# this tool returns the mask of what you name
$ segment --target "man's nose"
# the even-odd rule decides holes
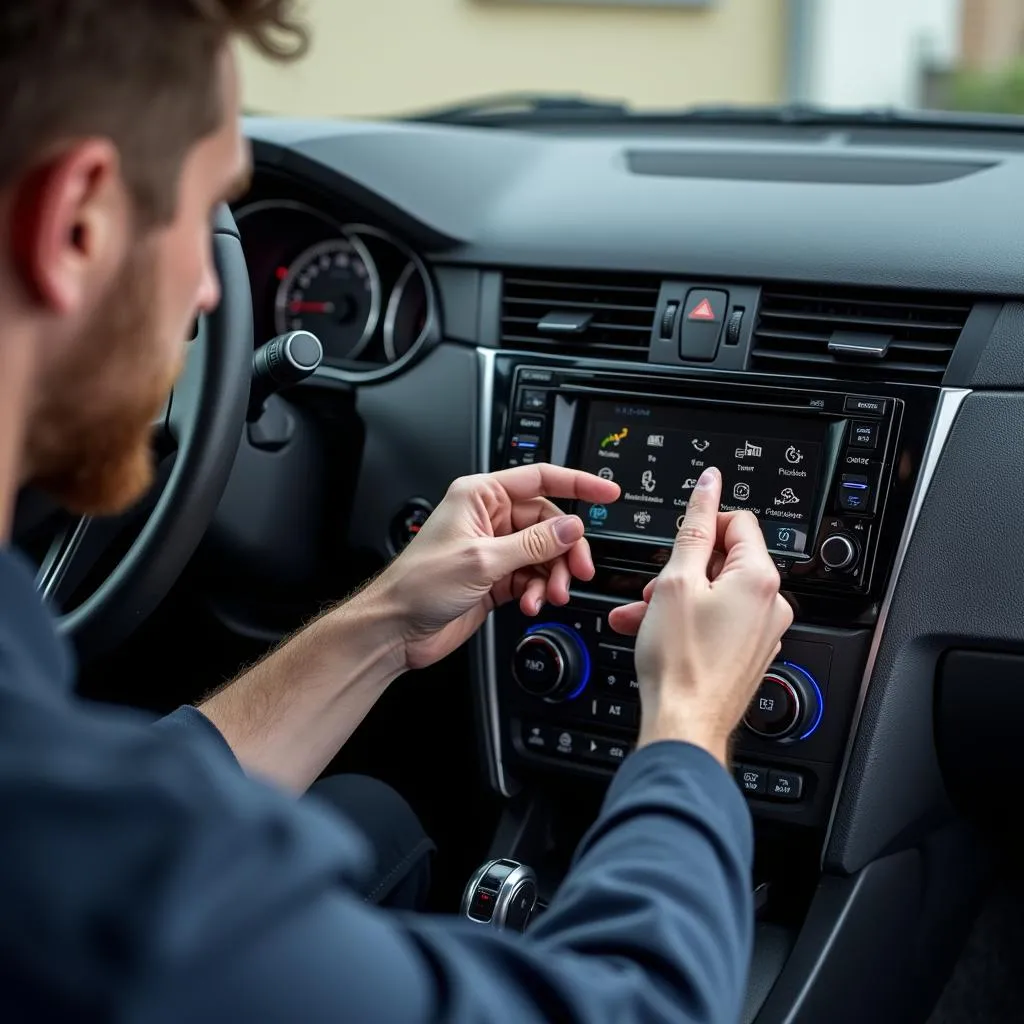
[[[197,305],[200,312],[204,314],[209,314],[218,306],[221,296],[220,282],[215,270],[212,265],[208,265],[204,273],[197,300]]]

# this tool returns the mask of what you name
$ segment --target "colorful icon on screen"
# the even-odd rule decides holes
[[[621,441],[627,437],[629,433],[629,427],[624,427],[618,432],[607,435],[599,444],[602,449],[609,447],[618,447]]]
[[[608,510],[606,506],[602,505],[592,505],[589,510],[588,517],[592,525],[598,525],[604,523],[608,517]]]

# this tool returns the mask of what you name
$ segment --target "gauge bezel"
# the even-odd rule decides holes
[[[264,198],[240,207],[233,215],[240,229],[246,219],[268,210],[290,210],[306,214],[328,226],[341,237],[369,235],[384,241],[403,254],[421,278],[427,295],[427,313],[424,327],[419,336],[406,353],[393,362],[365,370],[345,369],[324,363],[313,377],[325,377],[353,384],[369,383],[386,380],[396,376],[441,340],[440,305],[437,289],[426,263],[408,244],[387,230],[360,222],[346,223],[321,209],[301,200]],[[403,269],[388,299],[388,307],[407,268]],[[385,312],[385,330],[387,326],[387,313]],[[394,347],[392,333],[390,348]],[[389,350],[385,346],[385,358]]]
[[[296,255],[289,265],[287,274],[279,283],[274,299],[275,327],[280,334],[297,329],[309,329],[301,325],[295,327],[288,323],[289,314],[287,308],[289,292],[293,289],[299,275],[309,264],[312,257],[341,244],[349,244],[366,268],[370,287],[371,306],[359,341],[343,356],[334,356],[338,358],[357,360],[373,337],[379,324],[383,302],[381,280],[379,270],[369,250],[361,239],[347,232],[337,237],[323,240],[312,245]]]

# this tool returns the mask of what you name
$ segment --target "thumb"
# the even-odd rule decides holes
[[[494,553],[494,579],[501,579],[517,570],[549,562],[568,551],[584,534],[583,522],[576,516],[567,515],[550,519],[502,537],[496,538],[491,546]]]

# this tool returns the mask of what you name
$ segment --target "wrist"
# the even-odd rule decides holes
[[[729,765],[731,732],[725,732],[716,724],[703,721],[696,715],[684,709],[669,710],[661,708],[648,716],[645,708],[642,717],[642,724],[637,743],[637,749],[659,742],[672,741],[688,743],[706,751],[727,769]]]
[[[395,591],[382,575],[325,615],[322,622],[332,641],[343,646],[352,653],[359,652],[378,664],[382,673],[392,679],[406,670],[406,646],[402,628],[404,617]]]

